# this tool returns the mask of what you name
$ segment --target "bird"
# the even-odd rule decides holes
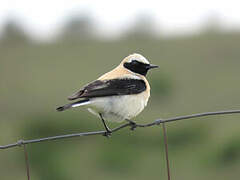
[[[126,121],[130,123],[133,127],[137,124],[133,121],[131,119],[135,117],[143,111],[147,104],[150,96],[150,86],[146,78],[146,76],[149,70],[155,68],[159,67],[156,65],[150,64],[148,60],[142,55],[137,53],[134,53],[124,58],[120,64],[117,67],[101,76],[96,80],[89,83],[69,97],[67,99],[71,101],[76,100],[75,102],[71,103],[61,106],[56,109],[58,111],[63,111],[72,108],[83,106],[87,107],[88,111],[99,117],[101,119],[105,129],[105,136],[110,136],[112,132],[110,128],[107,125],[105,121],[110,121],[119,122]]]

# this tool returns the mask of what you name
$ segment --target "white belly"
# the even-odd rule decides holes
[[[142,92],[141,94],[135,95],[114,96],[110,97],[104,97],[91,99],[91,105],[89,109],[89,111],[97,115],[98,115],[100,112],[105,120],[114,121],[118,121],[118,122],[122,121],[126,119],[130,119],[138,115],[144,108],[147,105],[148,97],[146,99],[146,97]]]

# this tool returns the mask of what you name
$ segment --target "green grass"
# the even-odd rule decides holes
[[[103,129],[101,122],[84,109],[77,109],[59,113],[55,112],[56,107],[67,102],[66,97],[90,81],[113,68],[126,56],[131,53],[136,52],[143,54],[154,64],[158,64],[160,69],[151,71],[148,76],[152,89],[152,94],[148,105],[142,114],[135,119],[140,122],[149,122],[159,118],[164,118],[198,112],[228,109],[239,109],[240,75],[240,37],[238,33],[231,33],[227,34],[202,34],[197,36],[166,39],[136,39],[113,41],[62,41],[46,44],[22,43],[11,41],[0,45],[0,130],[1,134],[0,139],[1,144],[11,143],[21,138],[28,139],[70,133]],[[148,179],[166,179],[162,131],[157,126],[152,128],[138,129],[134,132],[124,130],[115,134],[109,140],[99,136],[80,138],[55,142],[49,142],[28,146],[31,172],[34,179],[42,180],[63,179]],[[239,134],[240,126],[239,115],[211,117],[187,121],[171,123],[167,125],[169,141],[169,153],[173,179],[211,179],[215,178],[219,180],[228,179],[237,179],[240,174]],[[23,154],[20,148],[0,152],[0,169],[1,179],[26,179]],[[117,126],[117,123],[110,123],[111,127]]]

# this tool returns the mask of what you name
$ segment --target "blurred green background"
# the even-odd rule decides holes
[[[0,145],[15,142],[20,139],[30,139],[72,133],[101,130],[103,129],[101,121],[87,112],[84,108],[74,109],[60,113],[55,111],[56,107],[67,102],[66,97],[71,94],[90,81],[113,68],[126,56],[135,52],[143,54],[151,63],[158,64],[160,68],[149,73],[148,77],[152,90],[151,98],[147,107],[135,120],[141,123],[151,122],[158,118],[166,118],[200,112],[233,109],[239,109],[240,75],[240,32],[226,32],[210,27],[194,35],[170,37],[157,37],[153,35],[141,24],[134,26],[119,39],[111,40],[96,37],[90,33],[94,31],[86,21],[74,20],[66,24],[64,32],[56,39],[50,42],[34,42],[13,22],[8,23],[0,40]],[[160,127],[137,129],[133,132],[126,129],[113,134],[109,139],[99,136],[85,137],[28,145],[31,176],[33,180],[100,179],[108,180],[133,179],[143,180],[148,179],[167,179],[162,132]],[[184,180],[189,179],[216,179],[220,180],[237,179],[240,175],[240,126],[239,115],[209,117],[167,124],[169,144],[169,151],[172,179]],[[25,165],[22,147],[0,151],[0,171],[1,179],[7,180],[16,179],[21,180],[26,179]],[[119,123],[109,123],[111,127],[117,127]]]

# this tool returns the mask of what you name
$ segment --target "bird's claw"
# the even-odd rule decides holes
[[[103,136],[107,137],[107,138],[111,137],[112,133],[112,131],[108,130],[104,132]]]
[[[131,128],[129,129],[133,131],[137,128],[137,124],[136,123],[131,121],[130,124]]]

